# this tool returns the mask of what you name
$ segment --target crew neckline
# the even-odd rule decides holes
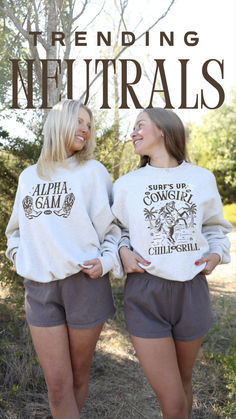
[[[76,167],[79,163],[78,158],[77,160],[76,154],[71,155],[73,156],[67,157],[64,161],[58,162],[60,161],[56,161],[55,164],[56,167],[65,168],[72,168]]]
[[[168,172],[172,172],[176,171],[181,170],[186,167],[189,163],[185,161],[182,161],[178,166],[162,168],[160,167],[151,166],[148,162],[145,167],[146,168],[150,171],[157,171],[162,172],[160,171]]]
[[[72,161],[76,158],[76,153],[73,154],[65,159],[67,162]]]

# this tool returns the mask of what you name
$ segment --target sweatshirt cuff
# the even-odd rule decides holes
[[[130,242],[129,238],[125,237],[124,238],[120,240],[118,247],[118,250],[122,247],[124,246],[129,248],[129,249],[131,248],[130,243]]]
[[[99,257],[98,258],[102,265],[102,276],[103,276],[107,273],[113,268],[114,264],[114,262],[113,257],[107,254]]]
[[[217,246],[213,247],[211,247],[208,252],[209,253],[215,253],[219,255],[220,256],[220,260],[219,264],[223,263],[222,262],[222,258],[223,254],[221,253],[223,253],[221,247]]]
[[[13,258],[14,254],[16,254],[18,250],[18,247],[16,247],[10,250],[11,251],[6,251],[6,257],[12,261],[13,264],[14,262]]]

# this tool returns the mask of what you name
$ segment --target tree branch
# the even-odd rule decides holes
[[[94,16],[92,20],[83,28],[82,27],[82,31],[83,31],[89,27],[100,14],[102,11],[104,7],[105,1],[104,1],[102,6],[98,13]],[[73,30],[72,35],[76,30],[77,28],[78,30],[78,26]]]
[[[125,22],[124,19],[124,13],[126,8],[128,4],[128,1],[126,0],[122,3],[122,0],[120,0],[121,14],[121,19],[123,23],[125,29],[127,32],[127,27]]]
[[[74,21],[78,19],[84,12],[88,4],[88,0],[85,0],[85,1],[81,10],[72,20],[72,25],[74,22]]]
[[[136,39],[136,41],[138,40],[145,35],[145,33],[150,31],[154,27],[166,16],[173,5],[175,1],[176,0],[171,0],[171,2],[169,6],[165,12],[146,30],[139,35]],[[120,56],[128,47],[128,45],[125,45],[114,58],[114,60],[117,60]],[[99,78],[103,71],[101,70],[95,77],[91,82],[89,85],[89,88],[93,85],[98,78]],[[87,92],[88,91],[84,91],[82,95],[80,96],[80,100],[83,100]],[[107,65],[109,66],[112,64],[110,63]]]
[[[34,10],[35,16],[35,27],[37,32],[39,32],[39,26],[38,11],[36,5],[35,0],[32,0]]]
[[[4,7],[0,6],[0,10],[8,17],[12,20],[13,23],[19,31],[25,38],[29,40],[30,36],[26,30],[23,27],[19,19],[17,19],[11,8],[9,6],[7,2],[7,0],[3,0]]]
[[[0,10],[9,18],[18,30],[23,36],[26,39],[30,42],[32,38],[32,35],[28,35],[30,34],[23,28],[23,26],[20,21],[13,12],[10,6],[8,5],[7,0],[3,0],[4,6],[5,7],[0,6]],[[45,49],[46,49],[46,44],[44,40],[41,36],[38,36],[38,40]]]

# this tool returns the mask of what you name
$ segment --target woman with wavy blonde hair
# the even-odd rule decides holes
[[[112,184],[108,173],[103,165],[93,159],[93,151],[95,147],[95,132],[92,111],[77,100],[64,100],[53,107],[48,116],[44,126],[44,142],[37,165],[30,166],[21,173],[12,214],[7,227],[6,233],[8,240],[6,255],[12,260],[19,275],[24,278],[26,315],[35,348],[44,372],[52,415],[56,419],[78,418],[87,394],[91,361],[104,322],[115,313],[108,273],[111,270],[119,272],[119,264],[116,255],[117,244],[120,235],[119,228],[113,224],[113,217],[110,207]]]
[[[93,153],[96,145],[95,134],[95,129],[93,117],[91,110],[89,108],[78,101],[74,100],[65,100],[55,105],[49,114],[43,127],[44,140],[40,156],[37,165],[37,172],[39,176],[43,178],[55,170],[54,162],[61,162],[62,164],[66,164],[66,160],[68,156],[68,151],[71,147],[74,141],[74,134],[77,128],[78,121],[75,117],[75,114],[78,114],[79,110],[88,114],[90,119],[90,134],[89,141],[85,141],[79,151],[75,156],[79,164],[86,162],[93,157]]]

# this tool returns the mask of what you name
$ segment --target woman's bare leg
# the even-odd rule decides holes
[[[188,419],[188,409],[187,398],[183,386],[178,364],[174,340],[172,337],[164,338],[142,338],[131,335],[131,339],[144,372],[151,386],[155,392],[161,408],[164,419]]]
[[[71,362],[69,343],[67,325],[62,325],[54,327],[37,327],[29,325],[34,345],[41,365],[43,370],[48,390],[49,403],[52,415],[54,419],[76,419],[80,417],[79,412],[74,393],[73,384],[73,376]]]
[[[192,408],[193,395],[192,397],[192,374],[194,363],[201,345],[203,338],[198,339],[193,341],[188,342],[178,341],[175,340],[175,344],[179,369],[183,385],[184,390],[186,394],[188,403],[188,411],[190,415]]]
[[[72,366],[74,391],[78,406],[80,412],[87,396],[88,389],[89,379],[90,370],[93,356],[97,341],[102,330],[103,324],[87,329],[80,329],[80,330],[68,328],[70,347],[71,360]]]

